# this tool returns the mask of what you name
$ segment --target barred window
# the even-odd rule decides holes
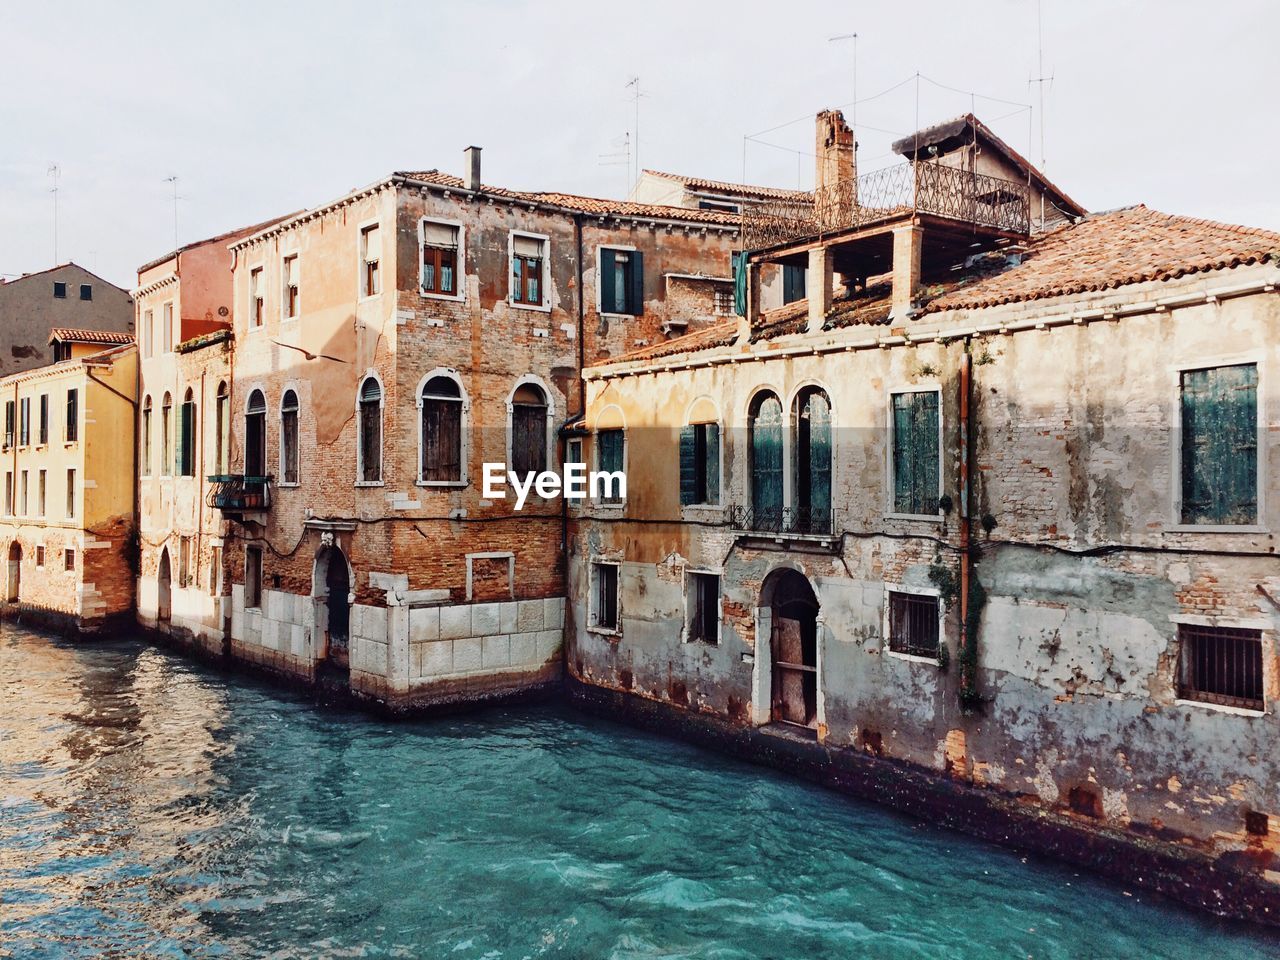
[[[459,384],[448,376],[435,376],[424,385],[419,401],[421,413],[421,448],[420,481],[425,482],[456,482],[462,479],[462,415],[463,401]]]
[[[1255,710],[1264,710],[1261,633],[1257,630],[1182,624],[1178,626],[1179,644],[1178,696],[1182,699]]]
[[[618,574],[619,568],[616,563],[597,562],[592,564],[593,591],[590,620],[591,626],[601,630],[617,631],[619,623],[618,608]]]
[[[893,591],[889,592],[889,650],[895,653],[931,658],[937,658],[939,651],[939,602],[937,597]]]

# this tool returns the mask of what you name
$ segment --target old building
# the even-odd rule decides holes
[[[6,282],[0,277],[0,375],[7,375],[38,367],[57,359],[50,354],[49,343],[52,330],[62,328],[131,334],[133,330],[133,306],[128,292],[73,263],[66,263],[41,272],[29,274]]]
[[[475,699],[543,688],[559,680],[565,585],[564,502],[532,495],[523,509],[483,493],[483,463],[497,463],[523,474],[557,467],[559,427],[582,409],[579,373],[585,362],[605,360],[709,326],[734,310],[730,260],[740,220],[724,212],[502,189],[480,184],[480,149],[470,148],[465,179],[433,171],[400,173],[232,242],[235,352],[231,391],[230,468],[211,496],[227,526],[224,556],[231,589],[230,648],[236,658],[308,680],[325,673],[358,694],[400,707]]]
[[[970,116],[899,141],[901,164],[856,176],[851,134],[837,113],[819,114],[817,189],[811,199],[782,199],[744,207],[746,316],[586,368],[587,457],[631,464],[626,500],[571,509],[567,663],[583,698],[747,736],[760,756],[816,743],[808,761],[916,811],[992,836],[1012,822],[1026,844],[1045,843],[1057,824],[1109,828],[1112,869],[1167,887],[1201,876],[1210,904],[1244,872],[1274,870],[1279,692],[1280,563],[1277,558],[1280,391],[1271,377],[1280,359],[1279,234],[1132,208],[1091,216]],[[761,273],[782,263],[806,270],[808,295],[776,309],[761,301]],[[1151,875],[1152,854],[1185,859],[1183,881]],[[949,806],[927,784],[945,782],[977,787]],[[869,755],[894,761],[860,776],[856,760]]]
[[[136,351],[129,334],[107,332],[55,330],[53,345],[67,359],[0,379],[0,399],[4,404],[3,464],[3,501],[0,507],[0,541],[5,551],[5,614],[66,629],[94,633],[130,616],[132,608],[133,504],[134,448],[132,440],[137,380]]]

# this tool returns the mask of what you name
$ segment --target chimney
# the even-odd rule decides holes
[[[468,190],[477,191],[481,189],[481,146],[470,146],[463,151],[466,158],[466,166],[465,185]]]
[[[815,137],[816,168],[815,173],[815,214],[824,226],[839,227],[852,225],[857,185],[854,134],[839,110],[826,110],[817,114]]]

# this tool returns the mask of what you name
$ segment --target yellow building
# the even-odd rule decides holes
[[[134,584],[130,566],[133,554],[137,356],[132,337],[122,333],[58,329],[50,339],[59,362],[0,379],[0,400],[4,410],[0,499],[0,545],[6,560],[3,582],[6,614],[85,632],[99,631],[114,618],[130,617]]]

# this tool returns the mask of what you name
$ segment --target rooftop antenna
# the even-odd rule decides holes
[[[628,182],[625,186],[624,197],[629,197],[633,185],[630,180],[631,168],[631,141],[629,132],[624,132],[621,138],[613,140],[612,145],[623,147],[620,151],[598,155],[599,164],[606,166],[625,166]]]
[[[635,176],[631,177],[630,165],[628,169],[628,174],[632,184],[638,179],[640,170],[639,139],[639,108],[641,96],[647,96],[641,92],[640,80],[639,76],[634,76],[626,83],[625,88],[633,88],[632,98],[634,106],[634,124],[632,132],[634,147]]]
[[[1053,75],[1045,76],[1043,61],[1043,0],[1037,0],[1038,66],[1038,76],[1029,79],[1028,86],[1038,83],[1039,101],[1038,113],[1039,123],[1040,155],[1040,169],[1042,173],[1046,170],[1047,164],[1045,153],[1045,132],[1044,91],[1046,82],[1051,85],[1054,79]],[[1040,221],[1043,228],[1045,216],[1045,198],[1042,190],[1040,201]]]
[[[59,218],[58,199],[60,175],[60,166],[55,162],[51,162],[46,173],[52,178],[53,184],[51,190],[53,201],[53,264],[58,265],[58,222]]]
[[[828,42],[838,42],[851,40],[853,49],[852,67],[853,77],[853,95],[851,106],[850,126],[854,131],[854,149],[856,155],[857,143],[857,121],[856,117],[857,105],[857,48],[858,34],[855,32],[831,37]]]
[[[164,182],[172,183],[173,193],[174,240],[174,250],[179,249],[178,205],[179,198],[178,185],[179,177],[175,175],[164,178]]]

